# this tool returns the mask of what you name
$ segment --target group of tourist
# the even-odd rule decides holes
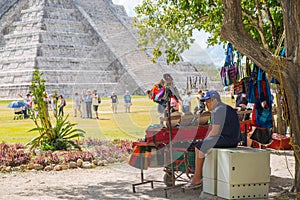
[[[99,115],[98,110],[101,103],[101,98],[99,94],[98,95],[97,90],[93,90],[93,92],[90,91],[92,90],[83,90],[80,96],[78,93],[79,92],[75,92],[73,99],[74,117],[78,117],[78,113],[81,117],[82,118],[91,119],[93,118],[92,109],[94,112],[96,120],[97,119],[99,119]],[[116,92],[112,92],[112,95],[110,96],[111,100],[111,104],[112,112],[117,114],[117,110],[119,102],[118,97],[115,93]],[[132,104],[131,97],[128,90],[124,95],[124,100],[125,112],[130,112],[130,108]]]
[[[101,103],[101,98],[96,89],[92,91],[88,89],[89,90],[83,90],[81,94],[75,91],[73,98],[73,105],[74,117],[80,116],[82,118],[89,119],[93,119],[93,113],[94,111],[95,119],[99,119],[99,115],[98,110],[99,106]],[[54,116],[58,115],[59,116],[64,116],[64,108],[66,105],[66,99],[61,95],[52,94],[44,93],[44,101],[46,105],[47,113],[48,115],[51,110]],[[24,95],[19,94],[18,96],[22,98],[25,104],[26,105],[21,107],[13,109],[15,114],[24,114],[24,118],[29,118],[30,113],[34,113],[37,116],[36,104],[34,103],[34,99],[30,91],[28,94]],[[124,100],[125,112],[130,113],[130,109],[132,104],[131,96],[127,90],[124,95]],[[112,91],[111,100],[111,107],[113,113],[117,113],[118,104],[119,104],[118,96]]]
[[[92,91],[88,89],[87,91],[83,90],[80,96],[78,93],[79,92],[75,92],[73,99],[74,117],[77,117],[78,114],[80,114],[81,118],[85,118],[92,119],[92,107],[95,114],[95,118],[98,119],[99,119],[98,109],[100,102],[101,104],[101,98],[99,94],[98,96],[97,90],[93,90],[93,93]]]
[[[58,116],[64,116],[64,108],[66,105],[66,101],[62,94],[58,96],[55,94],[48,95],[48,93],[45,93],[44,96],[44,102],[46,106],[46,113],[49,114],[49,111],[53,111],[53,115],[56,115],[57,109],[58,111]],[[30,113],[31,114],[33,114],[37,117],[38,113],[36,106],[37,106],[36,102],[35,102],[31,92],[30,92],[25,95],[18,94],[18,96],[22,98],[25,104],[25,106],[19,108],[15,108],[14,112],[16,113],[14,114],[19,114],[21,111],[24,115],[24,119],[29,118]]]

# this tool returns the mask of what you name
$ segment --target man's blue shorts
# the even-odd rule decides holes
[[[205,154],[209,149],[214,148],[233,148],[237,147],[237,143],[235,142],[233,143],[229,138],[225,138],[222,136],[218,136],[220,137],[210,137],[206,138],[203,140],[197,143],[196,143],[195,147]]]

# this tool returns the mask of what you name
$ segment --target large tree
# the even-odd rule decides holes
[[[139,37],[139,43],[141,47],[153,49],[154,61],[163,54],[165,54],[169,63],[179,61],[179,54],[186,50],[193,41],[192,37],[194,30],[203,30],[212,34],[207,41],[209,45],[231,42],[237,50],[249,58],[261,68],[279,80],[284,91],[287,100],[289,117],[290,121],[289,125],[294,137],[294,142],[293,146],[295,154],[295,190],[300,193],[300,150],[299,146],[300,142],[300,100],[299,95],[300,89],[300,82],[299,78],[300,68],[300,0],[210,0],[144,0],[140,6],[136,7],[137,19],[135,24],[138,29]],[[281,48],[281,39],[284,35],[284,46],[286,50],[286,57],[279,59],[278,52]]]

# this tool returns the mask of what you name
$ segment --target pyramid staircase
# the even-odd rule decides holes
[[[111,0],[14,0],[0,0],[0,98],[16,98],[18,93],[25,94],[31,84],[34,69],[39,69],[44,75],[48,92],[51,93],[56,91],[70,98],[74,92],[80,92],[87,89],[97,89],[101,95],[109,95],[112,91],[122,95],[126,89],[135,94],[142,94],[161,78],[164,72],[170,73],[174,78],[178,88],[185,87],[186,83],[186,75],[199,74],[190,64],[180,64],[173,67],[166,66],[163,60],[157,64],[151,63],[151,57],[137,48],[137,41],[133,31],[130,27],[131,22],[123,7],[114,5]]]

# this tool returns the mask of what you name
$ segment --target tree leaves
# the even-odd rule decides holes
[[[134,8],[137,14],[134,25],[138,29],[139,39],[139,46],[148,49],[152,49],[153,59],[154,62],[161,56],[165,54],[167,59],[167,63],[175,63],[179,61],[179,54],[188,49],[193,41],[192,37],[193,30],[203,30],[210,33],[208,40],[208,45],[212,45],[219,44],[224,42],[220,36],[220,32],[223,20],[224,12],[222,0],[174,0],[170,1],[164,0],[153,1],[149,0],[144,0],[141,5]],[[241,2],[243,13],[243,22],[246,30],[250,33],[253,38],[270,50],[274,50],[283,31],[283,21],[282,12],[279,1],[275,0],[267,0],[252,1],[242,0]]]

